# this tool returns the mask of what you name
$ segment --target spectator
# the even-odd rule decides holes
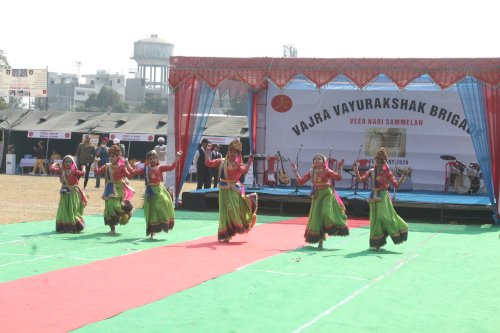
[[[113,144],[119,146],[122,158],[126,158],[125,144],[120,143],[120,139],[116,138],[113,139]]]
[[[50,164],[51,166],[57,163],[61,162],[62,158],[60,154],[55,150],[54,151],[53,149],[52,154],[50,157]],[[49,170],[53,176],[54,173],[55,175],[55,171],[53,171],[50,167]]]
[[[104,138],[101,138],[100,145],[95,150],[95,156],[98,161],[98,166],[99,168],[109,162],[108,149],[107,145],[109,141],[110,140],[106,137],[102,137]],[[96,181],[95,188],[98,189],[100,188],[100,181],[101,175],[96,173],[95,178],[96,176]],[[107,181],[106,176],[105,178],[104,176],[105,183],[106,185]]]
[[[200,146],[195,154],[193,162],[196,168],[197,182],[197,189],[203,189],[201,188],[209,189],[211,186],[211,180],[210,176],[209,167],[205,165],[205,154],[207,147],[209,143],[208,139],[204,138],[201,142]],[[212,156],[208,155],[209,159]]]
[[[87,186],[91,165],[94,160],[95,152],[95,148],[90,143],[90,135],[86,134],[88,135],[84,135],[83,140],[78,146],[76,152],[76,157],[77,161],[78,169],[82,169],[82,165],[85,165],[84,189],[87,190]]]
[[[165,144],[165,140],[163,137],[159,137],[157,141],[158,143],[159,144],[155,146],[154,150],[156,153],[159,165],[166,165],[167,159],[166,154],[167,156],[167,147]],[[163,175],[163,183],[167,182],[166,181],[166,172],[164,172]]]
[[[213,188],[217,188],[217,187],[219,180],[219,167],[211,167],[210,170],[211,177],[213,180]],[[211,159],[213,160],[222,158],[222,154],[220,152],[220,145],[216,144],[213,144],[212,146]]]
[[[33,149],[35,152],[36,161],[33,170],[34,171],[29,174],[34,175],[37,173],[38,169],[42,169],[41,170],[43,176],[47,176],[47,172],[45,166],[45,161],[46,149],[43,141],[38,141],[37,145],[33,146]]]

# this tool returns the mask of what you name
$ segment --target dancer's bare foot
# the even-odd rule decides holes
[[[323,240],[321,240],[320,242],[319,240],[318,249],[323,249]]]
[[[151,233],[150,238],[150,239],[154,239],[154,235],[155,237],[154,233]]]
[[[115,227],[113,226],[109,228],[111,229],[108,234],[111,235],[115,235],[116,234]]]

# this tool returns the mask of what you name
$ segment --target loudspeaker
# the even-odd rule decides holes
[[[198,211],[206,211],[207,209],[206,201],[205,197],[205,193],[204,193],[183,192],[182,195],[182,208],[184,209]]]

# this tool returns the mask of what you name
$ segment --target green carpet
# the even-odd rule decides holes
[[[153,303],[124,312],[114,317],[82,327],[76,332],[277,332],[354,333],[374,332],[395,333],[406,332],[495,333],[500,330],[500,318],[498,314],[500,290],[495,284],[500,280],[499,229],[488,225],[480,226],[429,224],[410,222],[409,242],[396,246],[389,240],[387,246],[379,252],[368,251],[369,228],[352,229],[349,238],[328,238],[323,251],[307,246],[256,262]],[[209,212],[176,211],[176,227],[171,233],[158,235],[158,241],[146,240],[144,221],[138,210],[128,226],[118,228],[119,236],[109,237],[101,217],[87,217],[87,230],[82,234],[55,234],[53,221],[48,221],[0,226],[0,283],[50,271],[165,245],[216,234],[218,214]],[[285,217],[259,215],[259,223],[285,220]],[[75,309],[76,316],[86,309]]]
[[[180,210],[176,211],[176,220],[174,229],[170,232],[157,234],[156,240],[151,240],[145,236],[146,228],[142,209],[135,212],[133,217],[127,225],[117,227],[118,234],[114,236],[108,236],[109,227],[105,226],[102,216],[85,216],[86,226],[84,232],[77,234],[59,234],[55,232],[55,221],[45,221],[0,225],[0,282],[4,282],[35,275],[63,268],[89,263],[94,261],[146,250],[154,247],[183,242],[202,237],[217,234],[218,212],[196,212]],[[267,223],[287,219],[281,216],[258,215],[258,223]]]
[[[397,247],[390,242],[383,251],[375,252],[368,250],[368,228],[353,229],[349,238],[329,238],[324,252],[308,246],[263,260],[146,306],[125,312],[110,319],[80,328],[77,332],[113,332],[118,326],[121,332],[334,332],[382,332],[386,333],[415,332],[466,332],[497,333],[500,327],[500,318],[497,313],[500,291],[496,284],[500,277],[500,265],[498,253],[498,229],[488,227],[426,224],[412,223],[410,227],[409,241]]]

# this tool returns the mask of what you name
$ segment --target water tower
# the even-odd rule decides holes
[[[168,69],[173,50],[173,45],[154,34],[149,38],[142,39],[134,43],[134,54],[131,59],[135,60],[137,64],[137,68],[136,77],[144,80],[146,91],[152,93],[159,93],[164,96],[168,93]]]

